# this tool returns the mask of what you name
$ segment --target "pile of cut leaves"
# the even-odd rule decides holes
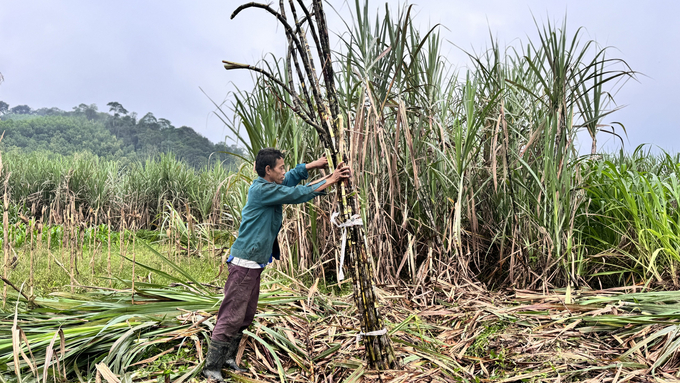
[[[356,314],[351,297],[320,294],[316,283],[309,287],[272,269],[265,273],[257,319],[240,346],[241,366],[249,370],[244,375],[228,374],[227,381],[254,382],[521,382],[537,381],[647,382],[676,381],[680,374],[680,326],[680,292],[636,292],[637,288],[574,292],[559,290],[541,293],[532,291],[490,292],[475,284],[457,286],[440,281],[414,290],[406,286],[382,286],[377,289],[385,319],[402,369],[380,372],[365,370]],[[24,381],[201,382],[200,372],[208,340],[222,296],[218,288],[200,284],[177,268],[180,278],[164,275],[175,282],[175,287],[136,282],[133,299],[131,280],[127,289],[101,289],[77,294],[56,293],[47,298],[30,299],[14,292],[0,319],[0,378],[6,382]]]

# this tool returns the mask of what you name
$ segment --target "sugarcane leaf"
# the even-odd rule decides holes
[[[678,330],[678,325],[671,325],[673,326],[668,326],[656,332],[650,336],[639,342],[632,348],[621,355],[620,359],[627,358],[633,353],[652,342],[653,341],[658,338],[666,335],[674,331]]]
[[[278,356],[271,345],[270,345],[265,341],[253,333],[247,330],[243,333],[251,337],[257,341],[265,347],[269,351],[277,366],[279,377],[280,382],[283,383],[286,381],[285,376],[285,372]]]

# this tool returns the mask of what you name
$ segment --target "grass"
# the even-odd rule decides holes
[[[476,357],[483,357],[490,356],[497,359],[502,359],[503,353],[503,349],[496,351],[489,349],[489,344],[496,334],[502,333],[508,326],[508,324],[500,321],[487,324],[484,330],[479,335],[468,349],[465,354]]]
[[[154,359],[151,362],[141,364],[139,369],[136,371],[139,379],[150,379],[168,376],[170,378],[177,375],[183,375],[190,371],[190,366],[197,362],[197,351],[193,342],[176,341],[158,346],[153,346],[144,352],[141,358],[144,360]]]
[[[132,262],[120,256],[117,240],[114,245],[111,250],[111,267],[112,273],[108,275],[107,248],[100,249],[95,253],[87,249],[83,249],[82,256],[77,257],[78,271],[75,277],[77,283],[75,292],[82,292],[90,290],[79,286],[106,287],[116,289],[123,289],[127,285],[121,280],[132,280]],[[47,249],[42,248],[35,251],[35,274],[34,295],[39,296],[46,296],[53,292],[67,290],[71,283],[67,271],[69,267],[69,255],[65,249],[54,249],[48,253]],[[223,285],[227,275],[226,268],[220,275],[222,259],[221,254],[217,257],[210,252],[189,256],[185,254],[177,255],[173,258],[183,270],[193,276],[201,283],[212,284],[219,288]],[[8,279],[18,286],[24,283],[28,284],[30,269],[28,249],[24,247],[17,250],[18,260],[10,270]],[[181,276],[156,256],[153,250],[146,248],[140,242],[136,250],[136,262],[157,269],[174,276]],[[141,282],[165,285],[173,282],[161,275],[136,267],[135,281]],[[168,255],[169,246],[152,246],[156,251]],[[131,258],[132,244],[128,244],[127,255]],[[66,271],[55,262],[55,258],[60,264],[65,265]]]

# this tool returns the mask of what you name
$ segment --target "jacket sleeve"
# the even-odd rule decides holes
[[[302,180],[308,178],[308,172],[306,168],[306,164],[298,164],[295,168],[287,172],[285,175],[284,182],[283,180],[282,185],[292,187],[296,186]]]
[[[262,185],[259,189],[257,195],[257,203],[268,206],[287,204],[298,204],[306,202],[317,196],[324,195],[326,194],[323,192],[319,192],[313,191],[326,182],[325,180],[313,186],[297,186],[293,187],[269,183]]]

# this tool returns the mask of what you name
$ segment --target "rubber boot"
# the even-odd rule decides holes
[[[231,346],[231,342],[223,342],[215,340],[211,340],[207,354],[204,367],[202,373],[207,379],[219,382],[224,382],[221,369],[225,362],[229,350]]]
[[[224,366],[228,368],[237,372],[245,372],[248,370],[243,369],[238,366],[238,361],[236,361],[236,357],[238,350],[243,335],[240,331],[238,334],[230,338],[229,346],[224,364]]]

